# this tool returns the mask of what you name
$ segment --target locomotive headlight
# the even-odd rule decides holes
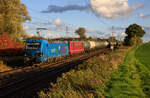
[[[41,52],[40,55],[41,56],[43,56]]]
[[[24,56],[30,56],[30,54],[26,53],[25,52]]]

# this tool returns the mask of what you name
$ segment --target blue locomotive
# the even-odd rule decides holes
[[[26,41],[25,54],[25,61],[41,62],[43,62],[47,60],[49,58],[54,58],[60,56],[65,56],[69,54],[69,49],[68,51],[69,47],[67,46],[69,46],[67,41],[52,41],[44,40],[40,40],[34,39],[36,40],[28,40]]]

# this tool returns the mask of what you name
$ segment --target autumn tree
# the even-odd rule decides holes
[[[80,36],[80,39],[86,39],[86,34],[85,36],[86,29],[82,27],[81,27],[74,32]]]
[[[27,20],[30,20],[31,19],[29,15],[28,17],[28,12],[26,7],[23,3],[22,4],[20,0],[0,0],[0,33],[8,32],[11,35],[16,38],[20,38],[20,36],[24,35],[24,32],[22,24],[24,22]]]
[[[145,32],[140,25],[134,24],[130,25],[128,28],[127,27],[125,32],[127,35],[124,40],[125,45],[131,45],[129,46],[138,44],[142,43],[141,37],[142,38],[144,36]]]

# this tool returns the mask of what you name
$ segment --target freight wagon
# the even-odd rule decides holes
[[[70,55],[84,52],[84,42],[82,41],[68,41],[69,43],[69,53]]]
[[[99,48],[97,49],[102,48],[106,48],[107,47],[109,43],[106,41],[95,41],[97,42],[91,41],[84,41],[84,47],[85,51],[89,51],[95,49]]]

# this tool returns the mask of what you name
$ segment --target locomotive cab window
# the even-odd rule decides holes
[[[27,43],[26,45],[26,49],[40,49],[41,45],[41,43]]]

